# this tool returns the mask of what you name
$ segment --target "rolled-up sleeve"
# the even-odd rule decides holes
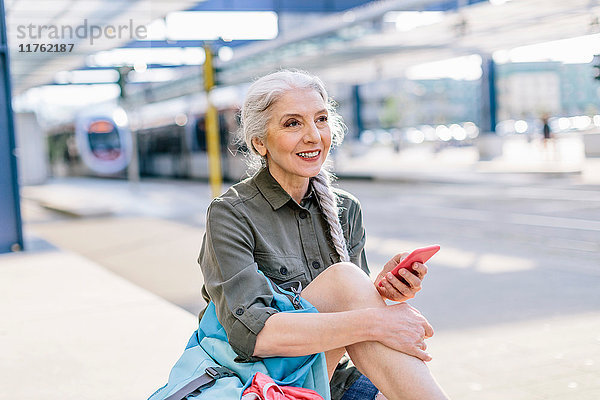
[[[257,336],[270,316],[279,311],[270,306],[273,296],[265,276],[258,273],[258,267],[253,257],[254,236],[247,220],[229,203],[222,199],[215,199],[208,208],[206,230],[198,261],[204,277],[205,288],[211,299],[215,303],[217,316],[226,331],[230,345],[239,356],[237,361],[252,361],[256,359],[252,355],[254,351]]]

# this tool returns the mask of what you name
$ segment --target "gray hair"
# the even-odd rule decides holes
[[[322,98],[326,106],[332,139],[332,148],[340,144],[344,138],[346,127],[341,117],[335,110],[335,103],[328,95],[324,84],[319,78],[304,71],[296,70],[282,70],[262,77],[257,80],[250,86],[240,113],[240,129],[238,133],[239,141],[245,143],[248,149],[246,160],[250,170],[255,170],[266,164],[266,159],[257,152],[253,144],[253,139],[257,138],[264,142],[267,135],[267,125],[271,117],[270,112],[271,106],[281,98],[283,94],[292,89],[314,89]],[[349,256],[339,217],[338,199],[332,189],[331,184],[334,179],[334,175],[327,170],[329,163],[325,163],[317,176],[311,178],[311,182],[320,202],[322,211],[328,223],[330,236],[341,261],[349,261]]]

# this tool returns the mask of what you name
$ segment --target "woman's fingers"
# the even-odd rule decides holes
[[[383,270],[384,271],[390,271],[394,268],[400,263],[402,259],[406,257],[410,253],[403,252],[405,253],[400,253],[395,255],[384,265]]]
[[[420,359],[423,361],[427,362],[432,360],[432,358],[430,354],[423,350],[419,348],[416,347],[413,349],[405,352],[405,353]]]
[[[399,253],[394,256],[393,256],[392,260],[398,264],[405,258],[410,254],[407,252],[402,252],[404,253]]]
[[[419,279],[423,280],[428,271],[428,269],[425,264],[419,263],[414,263],[412,267]]]
[[[401,269],[399,272],[401,277],[404,279],[410,288],[416,290],[414,291],[419,291],[421,288],[421,279],[419,279],[419,277],[412,273],[407,269]],[[396,281],[400,282],[397,278]]]
[[[421,263],[413,263],[412,268],[414,272],[412,272],[407,269],[402,269],[398,270],[401,280],[390,272],[402,259],[406,257],[409,253],[399,253],[394,256],[384,267],[383,271],[379,275],[375,283],[380,294],[384,297],[394,301],[403,301],[415,297],[416,293],[421,290],[422,280],[427,273],[427,267]]]
[[[414,297],[414,295],[411,291],[410,287],[403,283],[389,272],[382,281],[383,285],[386,290],[387,297],[393,300],[405,300]]]
[[[431,356],[426,352],[427,346],[424,341],[433,334],[433,330],[425,317],[421,315],[418,311],[406,303],[401,303],[381,309],[386,315],[384,319],[386,322],[386,328],[385,332],[379,341],[388,346],[396,350],[418,358],[424,361],[431,361]]]
[[[412,312],[419,318],[422,329],[423,327],[423,332],[424,338],[429,338],[433,336],[434,332],[433,328],[426,318],[421,314],[419,310],[409,305],[411,312]]]
[[[434,335],[434,331],[432,326],[426,321],[425,322],[424,326],[425,332],[425,338],[429,338],[433,336]]]
[[[421,289],[421,280],[409,271],[404,269],[399,272],[404,282],[392,274],[390,273],[386,274],[384,281],[387,281],[393,289],[401,294],[406,298],[410,298],[414,297],[417,292]]]
[[[387,274],[382,280],[382,287],[384,290],[384,295],[388,298],[392,300],[398,300],[398,291],[400,295],[404,297],[404,296],[403,292],[395,287],[390,281],[391,277],[387,276],[392,274]]]

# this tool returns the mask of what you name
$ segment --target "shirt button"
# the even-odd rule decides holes
[[[320,263],[318,261],[314,261],[312,264],[313,268],[315,269],[319,269],[320,267]]]
[[[280,273],[283,275],[287,275],[288,271],[289,270],[285,267],[281,267],[280,269]]]
[[[244,314],[244,309],[240,307],[241,308],[237,308],[236,311],[235,310],[236,315],[240,316]]]
[[[307,213],[306,211],[302,211],[299,213],[299,217],[302,219],[306,219],[307,217]]]

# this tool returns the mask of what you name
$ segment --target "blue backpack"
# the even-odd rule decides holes
[[[261,372],[271,377],[278,385],[302,387],[314,390],[326,400],[331,400],[327,368],[324,353],[320,353],[301,357],[280,357],[266,358],[256,363],[238,363],[234,361],[237,356],[228,342],[225,330],[216,317],[215,305],[210,302],[197,329],[191,337],[182,355],[170,372],[168,383],[150,396],[149,400],[180,400],[185,399],[208,400],[239,400],[246,387],[250,385],[255,374]],[[272,306],[282,312],[318,312],[315,307],[299,296],[300,290],[292,292],[283,289],[273,283],[267,278],[273,294]]]

